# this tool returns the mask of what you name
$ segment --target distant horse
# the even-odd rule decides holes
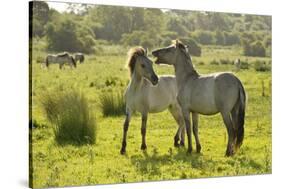
[[[47,55],[45,63],[45,66],[48,68],[50,64],[55,63],[59,64],[59,67],[61,70],[64,64],[68,64],[71,67],[75,67],[76,69],[76,61],[74,59],[69,53],[65,52],[63,53],[58,54],[54,55],[50,55],[52,54]]]
[[[236,72],[240,71],[241,65],[240,59],[239,58],[234,61],[235,69]]]
[[[125,93],[126,109],[126,118],[124,124],[122,147],[120,151],[121,154],[125,154],[126,150],[126,138],[130,120],[133,112],[136,111],[140,112],[142,116],[142,120],[141,129],[142,139],[141,150],[145,150],[147,148],[145,139],[146,135],[146,126],[148,113],[154,113],[161,112],[168,109],[176,121],[179,126],[176,134],[174,138],[174,145],[177,147],[184,144],[184,120],[180,108],[179,104],[177,102],[176,97],[177,89],[176,80],[174,76],[162,76],[158,78],[154,71],[152,66],[152,62],[147,56],[147,52],[141,47],[136,47],[129,50],[128,55],[128,60],[127,64],[129,69],[131,79],[128,85]],[[179,145],[178,142],[181,136],[180,143]]]
[[[213,115],[219,113],[221,114],[228,133],[228,142],[226,152],[226,156],[230,156],[234,154],[235,150],[239,148],[242,144],[244,136],[244,124],[246,96],[244,88],[241,82],[237,77],[230,73],[216,73],[208,75],[199,75],[193,66],[191,58],[185,46],[176,39],[175,43],[167,47],[155,50],[151,53],[157,58],[155,62],[158,64],[164,64],[173,65],[175,69],[178,91],[177,99],[181,107],[185,122],[188,141],[188,153],[192,153],[191,127],[190,124],[190,112],[206,115]],[[200,152],[201,148],[200,142],[197,133],[195,136],[197,152]],[[198,133],[197,127],[194,132]]]
[[[75,53],[74,56],[75,61],[78,62],[79,61],[81,65],[83,63],[85,58],[83,53]]]

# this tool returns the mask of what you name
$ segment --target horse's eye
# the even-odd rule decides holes
[[[143,64],[140,65],[142,66],[140,67],[145,68],[145,65]]]

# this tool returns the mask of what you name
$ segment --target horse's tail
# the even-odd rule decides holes
[[[246,101],[246,94],[243,86],[240,80],[239,81],[239,96],[238,101],[235,108],[237,112],[236,131],[237,131],[236,136],[237,136],[236,145],[235,147],[238,148],[242,145],[244,137],[244,121],[245,117]]]

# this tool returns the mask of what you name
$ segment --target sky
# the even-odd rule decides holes
[[[58,11],[58,12],[62,12],[66,11],[68,4],[67,3],[59,2],[48,2],[46,3],[50,6],[49,7],[54,9]]]

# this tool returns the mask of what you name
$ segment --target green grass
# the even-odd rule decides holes
[[[124,115],[126,106],[125,103],[124,99],[123,94],[122,92],[105,92],[100,95],[100,101],[102,112],[105,117],[109,116],[113,116]]]
[[[87,143],[94,144],[96,141],[96,122],[92,112],[89,107],[88,101],[83,94],[77,91],[72,90],[60,92],[55,91],[45,93],[40,96],[43,109],[47,119],[51,124],[53,128],[55,139],[58,144],[80,144]]]
[[[269,62],[270,58],[242,57],[237,47],[231,48],[213,47],[209,46],[203,48],[202,57],[192,57],[197,70],[202,74],[206,73],[236,70],[234,65],[226,64],[210,65],[210,61],[214,59],[227,59],[231,61],[238,57],[242,60],[249,60],[249,69],[235,73],[241,80],[244,85],[248,97],[245,122],[245,138],[242,147],[234,157],[224,157],[227,140],[226,130],[220,115],[210,116],[200,116],[199,123],[199,135],[202,147],[202,154],[193,153],[187,157],[185,148],[178,149],[173,147],[173,137],[177,129],[177,125],[168,111],[148,115],[147,132],[147,152],[143,153],[140,149],[141,143],[141,118],[139,114],[135,114],[132,118],[127,137],[127,153],[124,157],[119,154],[122,139],[124,116],[104,117],[100,103],[100,96],[113,92],[116,96],[115,91],[125,91],[129,76],[124,66],[126,59],[126,54],[110,55],[87,56],[84,65],[78,65],[77,69],[66,68],[60,71],[56,65],[51,66],[49,70],[41,69],[39,64],[33,64],[32,87],[33,102],[32,106],[33,120],[36,120],[36,128],[32,129],[32,150],[34,187],[69,186],[79,185],[102,184],[158,180],[183,179],[209,177],[242,175],[271,173],[271,146],[271,72],[256,72],[252,63],[256,60]],[[52,128],[39,104],[40,93],[59,89],[58,92],[65,91],[73,88],[81,90],[87,99],[90,107],[94,107],[95,111],[98,133],[95,146],[91,144],[78,146],[70,144],[62,146],[57,144]],[[173,68],[168,66],[154,66],[157,74],[174,74]],[[193,147],[195,148],[194,136],[193,138]],[[111,84],[113,79],[115,83]]]

